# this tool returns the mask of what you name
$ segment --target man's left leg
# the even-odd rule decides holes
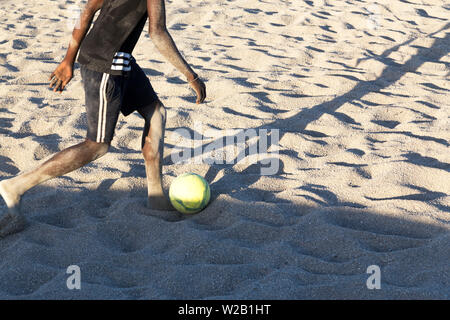
[[[20,204],[21,196],[27,191],[35,186],[48,180],[71,172],[101,157],[108,151],[109,143],[99,143],[86,139],[85,141],[61,151],[33,170],[9,179],[0,181],[0,195],[5,202],[8,208],[8,213],[0,215],[0,238],[15,232],[22,230],[25,226],[25,219],[20,210]]]
[[[174,209],[170,202],[164,193],[162,185],[162,161],[164,146],[164,138],[166,115],[166,111],[164,106],[159,99],[152,104],[138,110],[138,112],[145,118],[145,124],[142,139],[142,151],[145,162],[148,190],[148,197],[147,206],[152,209],[170,211]]]

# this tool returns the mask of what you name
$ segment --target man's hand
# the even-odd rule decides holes
[[[89,29],[96,12],[102,8],[104,0],[88,0],[80,15],[79,21],[72,32],[72,37],[66,55],[64,59],[51,75],[49,78],[50,82],[50,88],[54,87],[53,91],[62,93],[65,87],[72,78],[73,76],[73,65],[81,43]]]
[[[73,64],[72,64],[68,62],[64,61],[60,63],[60,64],[51,75],[49,78],[50,82],[50,88],[54,87],[53,91],[55,92],[59,91],[61,94],[65,87],[72,78],[73,76]]]
[[[190,86],[193,88],[197,95],[197,98],[196,103],[198,104],[203,102],[206,96],[206,87],[204,83],[200,78],[196,77],[197,78],[189,82]]]

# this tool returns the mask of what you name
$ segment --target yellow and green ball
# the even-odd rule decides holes
[[[210,201],[210,188],[208,183],[204,178],[197,174],[193,173],[186,173],[177,177],[171,184],[169,190],[169,197],[172,204],[179,212],[186,214],[191,214],[196,213],[204,209]]]

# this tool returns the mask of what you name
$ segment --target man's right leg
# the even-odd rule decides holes
[[[0,215],[0,238],[7,235],[21,230],[24,226],[25,221],[20,211],[20,201],[21,197],[25,192],[33,187],[50,179],[56,177],[69,173],[104,155],[108,151],[109,143],[99,143],[86,139],[85,141],[61,151],[45,162],[37,168],[31,171],[9,179],[0,182],[0,193],[8,207],[8,214]]]
[[[137,111],[144,117],[145,122],[142,140],[142,153],[144,158],[145,164],[147,182],[148,194],[147,206],[152,209],[170,211],[175,210],[168,199],[163,190],[162,181],[162,162],[164,146],[164,137],[166,117],[166,111],[164,106],[160,100],[158,99],[151,104]]]

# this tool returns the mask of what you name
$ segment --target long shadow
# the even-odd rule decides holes
[[[272,122],[253,128],[256,130],[265,129],[269,130],[274,129],[279,129],[280,140],[286,132],[307,133],[306,126],[326,114],[332,115],[342,121],[358,125],[353,119],[342,116],[337,110],[346,103],[356,103],[368,94],[379,91],[388,87],[395,83],[408,72],[415,72],[426,62],[436,62],[441,58],[448,54],[450,46],[450,33],[446,33],[445,37],[441,38],[436,38],[430,48],[418,47],[418,52],[403,64],[397,63],[387,56],[396,51],[401,47],[410,43],[416,39],[410,39],[404,42],[386,50],[380,55],[376,55],[370,52],[371,56],[360,59],[361,61],[365,59],[375,59],[380,61],[386,65],[386,67],[377,79],[368,81],[361,81],[349,91],[329,101],[324,102],[310,108],[302,110],[296,114],[286,119],[278,119]],[[448,146],[448,141],[427,136],[417,135],[410,132],[394,132],[391,131],[387,133],[400,134],[425,141],[433,141]],[[234,166],[234,164],[228,165],[224,164],[222,165],[212,165],[209,169],[206,175],[209,181],[214,180],[216,176],[221,169]],[[256,182],[260,178],[256,175],[249,175],[246,184],[250,185]],[[241,153],[248,155],[250,150],[256,146],[257,142],[247,145]],[[216,181],[211,185],[217,187],[225,183],[226,175]],[[220,142],[219,140],[227,139],[233,137],[226,137],[217,139],[197,148],[204,148],[211,144]],[[450,23],[447,23],[443,28],[427,36],[430,37],[439,32],[446,30],[450,27]],[[282,173],[283,163],[280,159],[280,171],[277,173]],[[246,174],[248,170],[243,170],[239,174]],[[201,150],[195,150],[196,154],[201,153]],[[253,172],[256,166],[251,166]],[[262,167],[259,163],[256,167]]]

